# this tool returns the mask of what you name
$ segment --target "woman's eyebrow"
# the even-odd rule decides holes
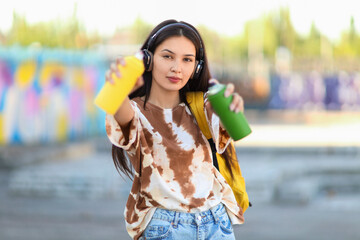
[[[172,54],[176,54],[174,52],[168,49],[163,49],[162,52],[168,52]],[[195,55],[193,54],[184,54],[184,56],[190,56],[195,57]]]
[[[168,52],[174,54],[176,54],[174,52],[168,49],[163,49],[162,52]]]

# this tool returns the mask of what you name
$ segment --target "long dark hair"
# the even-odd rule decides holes
[[[180,101],[185,103],[188,107],[189,105],[186,99],[186,93],[190,91],[199,91],[206,92],[209,87],[209,79],[211,79],[211,75],[205,49],[203,45],[203,41],[198,31],[190,24],[181,21],[180,23],[187,25],[188,27],[176,25],[173,27],[170,26],[159,32],[158,30],[170,24],[179,23],[177,20],[166,20],[155,27],[151,32],[142,46],[141,50],[147,49],[154,54],[156,48],[165,40],[173,36],[183,36],[189,39],[195,45],[196,51],[196,59],[204,61],[201,73],[197,79],[190,79],[184,87],[179,91],[180,95]],[[112,147],[112,156],[114,164],[118,172],[122,172],[131,179],[133,175],[132,167],[131,163],[127,159],[124,153],[124,150],[114,145]],[[130,99],[137,97],[141,97],[145,96],[144,108],[149,97],[152,81],[152,71],[145,71],[143,75],[144,85],[129,95]],[[223,154],[226,160],[226,166],[230,171],[232,177],[233,175],[231,165],[234,158],[232,150],[228,148]],[[157,35],[155,39],[151,39],[156,32]],[[149,41],[152,41],[150,46],[148,46]],[[203,52],[200,53],[201,46]],[[202,55],[202,59],[198,58]]]

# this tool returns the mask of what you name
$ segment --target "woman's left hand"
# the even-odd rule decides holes
[[[234,92],[235,88],[234,84],[232,83],[228,83],[226,86],[226,91],[225,89],[224,96],[226,97],[233,96],[233,98],[232,102],[229,107],[231,111],[233,111],[236,113],[245,111],[244,110],[244,103],[242,98],[238,93]],[[209,83],[212,84],[217,84],[219,83],[218,80],[214,79],[210,79]]]
[[[228,97],[232,95],[233,99],[232,98],[232,102],[230,105],[230,110],[235,112],[236,113],[243,112],[244,110],[244,103],[242,98],[238,93],[234,92],[235,87],[233,83],[230,83],[226,85],[226,89],[223,96]]]

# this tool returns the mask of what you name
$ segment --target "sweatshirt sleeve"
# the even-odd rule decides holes
[[[134,110],[134,117],[126,127],[120,127],[114,116],[107,114],[105,119],[106,131],[108,137],[111,143],[118,147],[123,149],[126,151],[130,151],[138,147],[139,141],[139,132],[141,127],[139,123],[139,114],[136,107],[134,102],[130,102]]]

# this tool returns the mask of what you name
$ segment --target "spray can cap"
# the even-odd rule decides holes
[[[142,51],[138,51],[137,53],[136,51],[135,57],[140,60],[143,60],[144,56],[143,52]]]
[[[208,95],[212,96],[213,95],[217,94],[218,93],[224,89],[225,85],[219,83],[217,84],[216,84],[212,86],[209,88]]]

